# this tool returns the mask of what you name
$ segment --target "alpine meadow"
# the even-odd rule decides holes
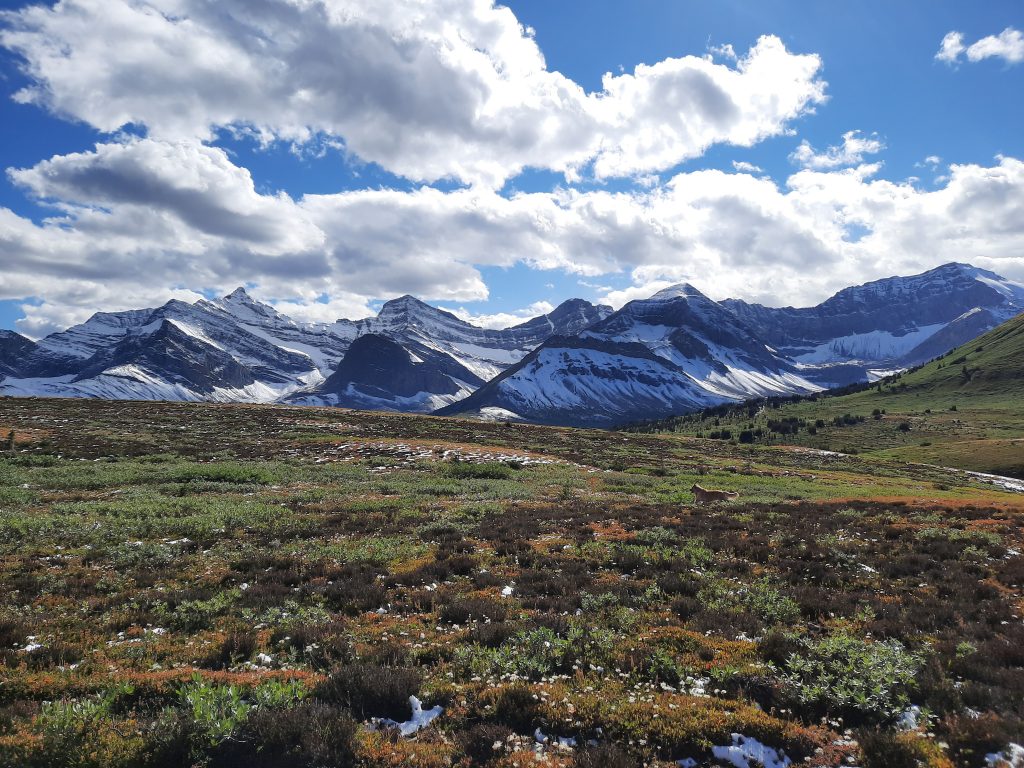
[[[6,0],[0,8],[0,497],[0,768],[1024,768],[1024,117],[1024,9],[1017,0],[834,3],[566,0]]]

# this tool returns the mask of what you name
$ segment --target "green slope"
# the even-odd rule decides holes
[[[708,437],[728,431],[731,439],[738,439],[744,430],[763,431],[753,439],[756,443],[793,444],[838,451],[866,453],[960,467],[973,470],[1024,477],[1024,315],[1019,315],[980,337],[915,370],[894,376],[862,391],[839,395],[825,395],[765,408],[753,413],[747,406],[677,418],[658,424],[659,429]],[[784,434],[769,429],[770,424],[795,420],[796,433]]]

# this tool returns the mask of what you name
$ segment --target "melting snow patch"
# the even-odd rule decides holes
[[[985,756],[986,765],[992,768],[996,768],[999,766],[1008,765],[1012,768],[1020,768],[1024,767],[1024,746],[1012,742],[1002,753],[990,753]]]
[[[423,710],[421,701],[415,696],[410,696],[409,701],[412,711],[411,720],[401,723],[388,719],[380,719],[376,721],[379,725],[398,728],[402,736],[411,736],[427,725],[443,713],[443,708],[439,705],[427,710]]]
[[[919,724],[919,720],[921,713],[920,707],[913,705],[902,713],[897,722],[897,727],[903,730],[908,731],[916,730]]]
[[[502,597],[511,597],[514,591],[513,586],[505,586],[501,593]]]
[[[791,763],[789,758],[773,749],[762,744],[754,738],[732,733],[732,745],[712,747],[712,754],[717,759],[723,760],[738,768],[751,768],[751,760],[767,768],[787,768]]]
[[[534,735],[535,741],[539,744],[555,744],[560,747],[565,748],[574,748],[577,744],[577,740],[572,737],[550,737],[544,734],[539,727],[535,731]]]

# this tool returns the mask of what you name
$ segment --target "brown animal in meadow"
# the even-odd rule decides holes
[[[695,483],[694,483],[690,490],[695,494],[695,503],[702,504],[717,501],[725,501],[738,498],[739,492],[728,491],[715,489],[706,489]]]

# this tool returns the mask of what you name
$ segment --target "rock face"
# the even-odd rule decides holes
[[[1024,285],[1009,281],[992,272],[957,263],[950,263],[915,276],[889,278],[842,290],[818,306],[807,308],[772,308],[730,299],[721,303],[760,335],[766,342],[801,365],[807,378],[827,386],[868,378],[872,370],[897,368],[917,364],[955,347],[988,330],[1024,310]],[[835,380],[838,375],[848,380]]]
[[[773,352],[742,320],[689,285],[683,284],[661,291],[649,299],[632,302],[575,337],[554,336],[518,364],[465,399],[439,411],[442,415],[465,413],[487,417],[517,418],[533,422],[579,426],[607,426],[688,411],[718,402],[762,395],[815,391],[818,387],[801,377],[793,363]]]

